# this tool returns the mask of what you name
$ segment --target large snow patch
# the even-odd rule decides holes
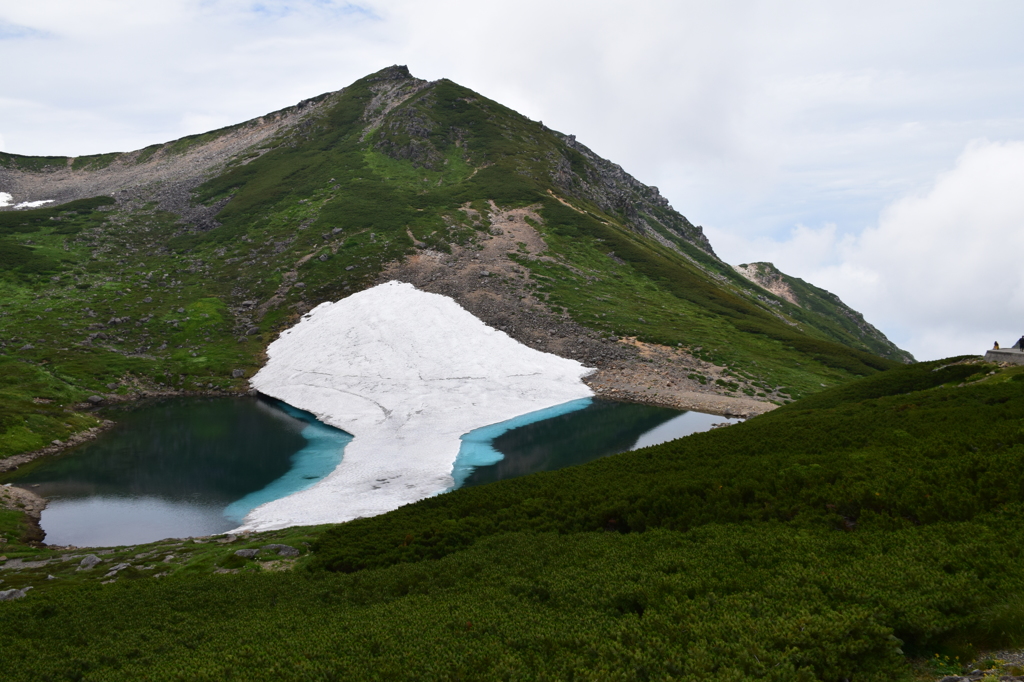
[[[577,362],[528,348],[502,332],[489,327],[448,297],[423,292],[408,284],[391,281],[334,303],[322,303],[268,347],[268,363],[251,380],[253,388],[313,414],[319,419],[354,436],[337,468],[321,482],[306,490],[261,505],[247,515],[241,530],[265,530],[290,526],[338,522],[380,514],[451,488],[453,465],[460,448],[460,436],[476,428],[593,395],[580,378],[593,371]]]

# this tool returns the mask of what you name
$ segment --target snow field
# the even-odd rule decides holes
[[[337,302],[321,304],[268,347],[268,363],[250,381],[255,389],[313,414],[322,421],[354,435],[336,469],[313,487],[254,508],[238,530],[267,530],[290,526],[340,522],[379,514],[452,488],[452,467],[460,448],[460,436],[478,428],[594,395],[581,379],[593,370],[577,362],[534,350],[485,324],[448,297],[423,292],[406,283],[388,282]]]

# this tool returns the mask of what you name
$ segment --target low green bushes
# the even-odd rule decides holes
[[[980,370],[978,365],[957,365],[934,371],[946,363],[923,363],[887,372],[790,405],[746,423],[568,469],[511,480],[428,499],[378,518],[353,521],[323,534],[316,565],[332,570],[346,571],[439,557],[468,546],[484,536],[515,530],[569,533],[600,530],[641,531],[656,528],[687,530],[709,523],[776,521],[843,530],[850,527],[894,528],[944,521],[966,521],[1006,504],[1024,502],[1024,385],[1000,378],[958,388],[955,382]],[[840,396],[858,394],[876,397],[844,403]],[[907,387],[932,386],[938,387],[903,394]],[[811,409],[801,407],[812,401],[831,406]]]
[[[941,524],[921,529],[843,533],[795,528],[784,524],[711,525],[689,532],[544,534],[510,533],[494,536],[445,559],[345,574],[268,574],[141,579],[72,590],[53,589],[34,598],[5,605],[0,625],[7,679],[294,679],[560,679],[893,680],[906,676],[905,654],[949,651],[967,657],[970,643],[983,644],[985,621],[977,615],[1019,601],[1024,573],[1016,554],[1024,529],[1017,514],[1002,514],[978,522]]]
[[[804,400],[745,423],[577,467],[448,493],[380,516],[332,527],[321,535],[304,569],[290,574],[209,575],[191,569],[157,580],[144,575],[110,585],[49,582],[25,599],[1,605],[0,635],[11,679],[270,679],[881,680],[910,679],[909,656],[968,661],[978,650],[1024,642],[1024,385],[1017,370],[995,371],[985,365],[945,362],[905,367],[823,393],[816,404]]]

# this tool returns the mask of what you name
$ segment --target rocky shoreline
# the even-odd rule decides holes
[[[11,456],[0,461],[0,473],[16,470],[22,465],[40,457],[59,453],[65,450],[79,445],[95,438],[101,433],[115,425],[114,421],[103,419],[100,425],[74,434],[65,441],[55,440],[52,444],[38,450]]]
[[[596,386],[590,381],[586,380],[599,397],[671,408],[686,411],[692,411],[732,418],[748,419],[775,409],[776,405],[755,400],[728,396],[667,389],[655,390],[640,386],[622,387],[604,385]]]
[[[617,343],[636,353],[630,362],[607,363],[583,380],[600,396],[684,410],[748,419],[775,409],[779,404],[766,398],[732,395],[716,388],[715,379],[728,378],[722,368],[694,357],[682,349],[641,342],[633,338],[622,338]],[[693,379],[698,375],[703,376],[706,383]]]
[[[10,484],[0,485],[0,508],[25,512],[28,526],[25,538],[29,544],[41,544],[45,534],[39,524],[42,510],[46,507],[47,500],[27,489],[14,486]],[[3,550],[2,544],[0,545],[0,554]]]

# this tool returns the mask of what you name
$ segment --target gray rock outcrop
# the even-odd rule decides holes
[[[0,591],[0,601],[11,601],[25,597],[27,592],[33,588],[29,586],[24,588]]]
[[[82,559],[77,570],[89,570],[93,568],[97,565],[102,562],[102,559],[93,554],[89,554]]]
[[[299,550],[291,546],[280,544],[269,544],[263,546],[260,550],[275,551],[280,556],[292,557],[299,556]]]

